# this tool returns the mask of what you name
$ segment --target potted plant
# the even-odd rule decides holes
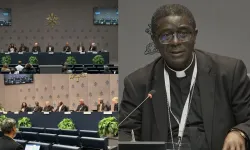
[[[93,64],[98,64],[103,65],[104,63],[104,58],[100,55],[96,55],[92,60]]]
[[[100,137],[114,137],[118,135],[118,122],[116,118],[114,117],[108,117],[103,119],[99,122],[98,126],[98,130]]]
[[[3,59],[1,60],[2,64],[7,64],[7,65],[11,63],[11,57],[8,55],[5,56],[1,58]]]
[[[72,56],[68,56],[65,63],[68,65],[73,65],[77,64],[76,59]]]
[[[8,118],[4,115],[1,115],[0,118],[0,131],[1,129],[2,122],[6,119]]]
[[[75,125],[72,120],[68,118],[64,118],[58,125],[59,130],[60,129],[63,129],[66,130],[64,129],[69,130],[74,130],[75,129]]]
[[[23,118],[19,118],[18,121],[18,127],[32,127],[32,125],[30,119],[27,117],[21,117]]]
[[[36,64],[38,64],[38,60],[37,57],[33,56],[32,55],[29,59],[29,63],[33,65]]]

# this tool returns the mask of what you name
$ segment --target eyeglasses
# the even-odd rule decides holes
[[[162,44],[169,44],[173,43],[173,42],[175,38],[179,41],[177,42],[185,42],[189,41],[194,37],[193,32],[181,31],[177,31],[179,32],[165,32],[159,35],[159,42]]]

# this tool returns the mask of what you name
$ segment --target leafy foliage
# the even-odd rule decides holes
[[[33,65],[34,64],[38,64],[38,60],[37,57],[33,56],[32,55],[29,59],[29,63]]]
[[[73,65],[77,64],[76,59],[72,56],[68,56],[66,60],[66,63],[69,65]]]
[[[104,58],[100,55],[96,55],[92,60],[93,64],[98,64],[103,65],[104,63]]]
[[[118,123],[116,118],[114,117],[108,117],[103,119],[99,122],[98,126],[98,130],[100,137],[111,137],[109,136],[113,137],[117,135],[118,133]]]
[[[7,64],[7,65],[11,63],[11,56],[9,55],[7,55],[1,58],[3,59],[1,60],[2,64]]]
[[[18,128],[21,127],[32,127],[32,124],[29,118],[27,117],[21,117],[23,118],[19,118],[18,123]]]
[[[71,130],[75,129],[75,125],[71,119],[67,118],[63,119],[58,125],[58,128],[61,129],[67,129]]]

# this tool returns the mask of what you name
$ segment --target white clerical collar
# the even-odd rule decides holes
[[[181,71],[178,71],[174,70],[168,66],[166,62],[165,63],[168,68],[172,71],[176,73],[176,77],[178,78],[182,78],[186,76],[186,75],[185,71],[190,68],[190,67],[192,64],[194,60],[194,57],[195,53],[193,53],[192,61],[191,62],[188,67]]]

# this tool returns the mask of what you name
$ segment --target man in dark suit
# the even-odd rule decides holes
[[[4,134],[4,136],[0,137],[0,150],[24,150],[23,146],[18,143],[14,141],[14,138],[17,132],[16,123],[16,121],[14,119],[8,118],[4,120],[1,125],[1,130]]]
[[[118,111],[118,97],[114,97],[112,100],[112,102],[114,105],[114,111]]]
[[[19,52],[29,52],[29,48],[22,43],[18,51]]]
[[[43,109],[44,112],[53,112],[54,107],[50,105],[50,102],[48,101],[45,102],[45,107]]]
[[[64,105],[62,101],[58,102],[58,105],[55,111],[56,112],[63,112],[67,111],[67,107]]]
[[[67,44],[63,47],[63,51],[66,52],[71,52],[71,47],[70,47],[68,42],[65,43]]]
[[[35,106],[33,110],[35,112],[42,112],[43,108],[39,105],[39,102],[35,102]]]
[[[80,103],[77,108],[76,111],[79,112],[88,111],[88,106],[84,104],[84,100],[82,99],[80,99],[79,103]]]
[[[12,53],[17,51],[17,49],[15,45],[16,44],[11,43],[8,48],[8,51]]]
[[[89,49],[89,51],[97,51],[97,48],[96,43],[91,43]]]
[[[46,46],[46,52],[54,52],[54,48],[51,44],[48,44],[47,48]]]
[[[98,102],[97,109],[98,112],[103,112],[105,108],[105,105],[102,98],[98,98]]]
[[[77,51],[82,52],[86,51],[85,50],[85,48],[82,44],[81,42],[77,47]]]
[[[32,52],[41,52],[41,49],[38,43],[35,43],[33,49],[32,47]]]
[[[151,37],[157,50],[159,50],[161,56],[150,64],[134,72],[126,77],[124,81],[125,86],[122,99],[119,110],[119,120],[120,122],[135,108],[142,102],[151,90],[155,90],[152,100],[148,100],[127,119],[119,126],[119,140],[131,140],[131,131],[134,130],[135,139],[141,141],[159,141],[188,143],[192,150],[243,150],[247,149],[250,133],[250,81],[247,75],[246,67],[242,61],[237,59],[222,56],[194,49],[196,38],[198,32],[194,18],[191,12],[184,6],[177,4],[170,4],[163,6],[156,10],[151,21]],[[184,129],[178,125],[183,124]]]

